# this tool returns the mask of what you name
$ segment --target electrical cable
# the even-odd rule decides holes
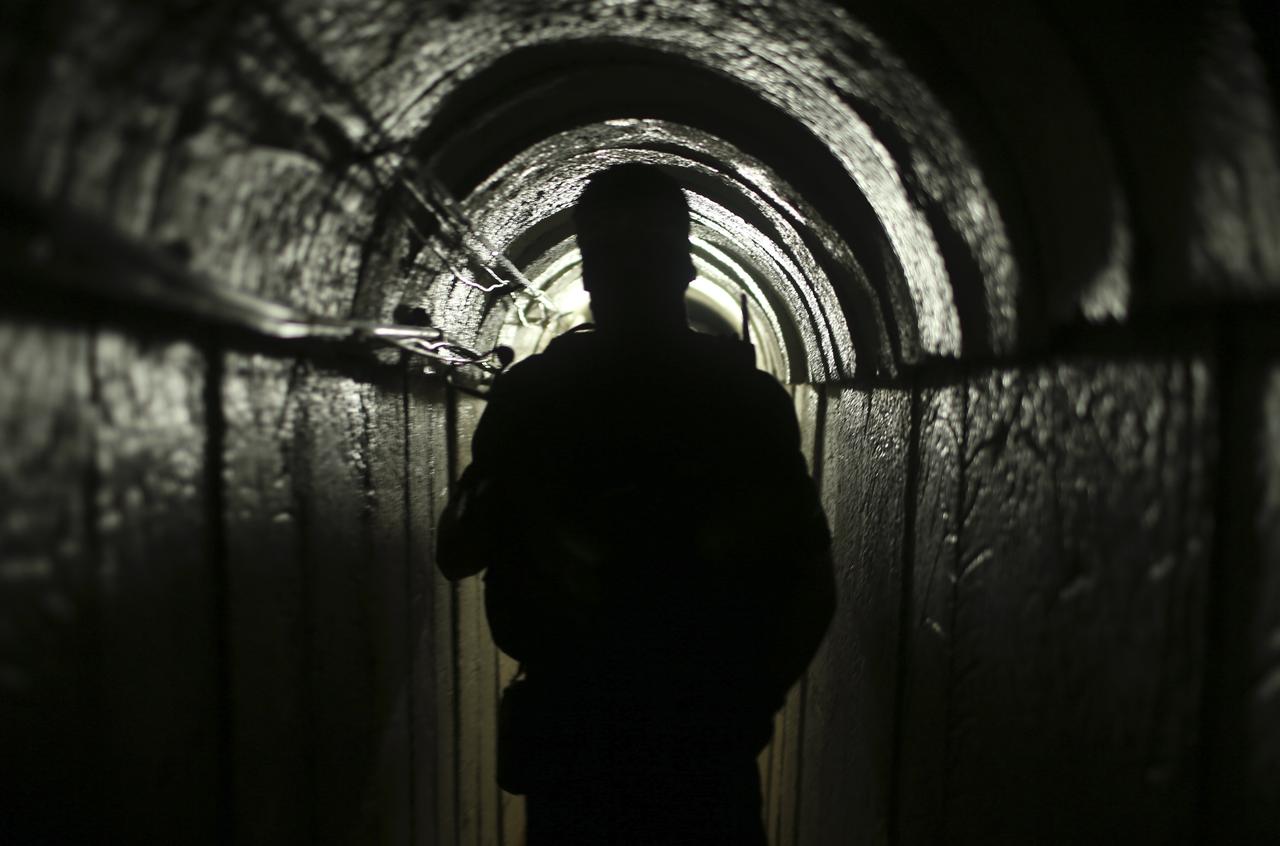
[[[282,50],[271,53],[277,56],[293,56],[300,66],[292,69],[305,79],[321,82],[331,95],[336,96],[364,126],[373,141],[372,148],[357,144],[343,128],[340,122],[318,109],[319,114],[328,118],[330,133],[337,132],[353,160],[364,163],[383,184],[394,184],[403,190],[393,195],[398,201],[407,196],[419,207],[404,215],[410,226],[444,264],[456,281],[486,293],[502,291],[521,295],[541,305],[547,319],[555,313],[554,305],[544,292],[533,285],[505,254],[496,248],[481,234],[441,180],[411,156],[395,152],[403,146],[355,93],[349,84],[317,55],[307,51],[279,10],[269,5],[254,4],[249,7],[263,17]],[[455,247],[493,280],[493,285],[477,281],[439,248],[435,240],[418,228],[412,211],[422,211],[439,221]],[[530,325],[525,303],[517,300],[516,315],[522,326]],[[396,156],[395,167],[388,162],[389,155],[375,154],[374,150],[386,151]]]
[[[24,281],[40,280],[61,290],[115,302],[143,312],[157,312],[197,324],[214,324],[263,338],[288,342],[353,342],[368,347],[392,348],[427,359],[446,370],[447,379],[456,368],[472,367],[491,377],[510,364],[514,354],[507,346],[479,352],[449,339],[440,327],[331,318],[308,313],[234,288],[189,269],[178,257],[127,234],[105,222],[72,209],[0,191],[0,239]],[[517,296],[514,312],[521,325],[532,326],[527,309],[535,303],[543,309],[542,326],[558,314],[551,300],[482,235],[442,182],[413,158],[396,151],[402,146],[340,77],[317,56],[303,53],[276,9],[257,6],[283,49],[274,55],[290,56],[301,65],[291,69],[314,81],[316,77],[358,117],[374,141],[374,149],[362,149],[322,107],[318,112],[329,134],[338,131],[353,160],[366,166],[379,183],[401,189],[391,192],[396,201],[415,204],[403,214],[408,225],[434,253],[455,280],[486,293],[506,292]],[[415,211],[437,220],[450,245],[493,281],[490,285],[476,280],[416,220]],[[21,294],[40,296],[35,286],[29,284]]]
[[[215,325],[275,341],[307,343],[354,343],[367,347],[393,348],[449,368],[472,366],[489,375],[500,373],[510,362],[513,354],[506,346],[478,352],[449,339],[440,327],[334,318],[316,315],[229,287],[194,271],[177,258],[88,215],[0,192],[0,246],[19,272],[14,275],[22,291],[6,291],[34,296],[71,293],[116,302],[137,313],[153,313],[199,325]]]

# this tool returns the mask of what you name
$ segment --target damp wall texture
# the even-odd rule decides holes
[[[90,216],[225,285],[330,317],[387,318],[406,288],[423,289],[435,312],[469,339],[485,334],[481,297],[430,287],[443,268],[397,215],[396,188],[367,166],[383,140],[360,132],[370,114],[405,136],[428,133],[441,90],[472,71],[470,54],[618,30],[659,43],[666,26],[758,35],[723,50],[746,70],[812,58],[762,3],[11,3],[0,14],[5,289],[0,299],[0,834],[57,842],[517,844],[522,809],[493,785],[493,721],[499,690],[515,670],[487,641],[478,582],[443,583],[431,565],[432,528],[482,405],[407,361],[295,350],[66,293],[43,277],[47,268],[113,283],[106,243],[54,257],[21,215],[33,199],[55,217]],[[875,31],[948,109],[965,149],[936,146],[874,102],[876,78],[836,79],[807,131],[838,136],[848,103],[887,140],[885,180],[906,183],[905,199],[882,199],[884,260],[954,286],[955,315],[927,332],[894,323],[922,303],[905,286],[866,322],[887,339],[850,342],[889,363],[849,373],[834,367],[795,394],[834,532],[840,609],[817,659],[791,696],[765,760],[768,828],[775,843],[1272,842],[1280,835],[1280,207],[1275,124],[1280,31],[1266,2],[1186,4],[1171,12],[1140,2],[808,4]],[[526,148],[525,113],[473,130]],[[783,145],[768,165],[806,179]],[[1005,228],[983,226],[984,208],[997,210]]]

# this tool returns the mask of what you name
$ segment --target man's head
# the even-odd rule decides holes
[[[656,166],[631,163],[608,168],[592,177],[573,211],[579,249],[583,258],[584,287],[591,294],[593,315],[603,329],[645,322],[684,322],[683,296],[695,273],[689,251],[689,209],[679,185]]]

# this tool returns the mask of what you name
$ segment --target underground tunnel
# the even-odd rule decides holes
[[[521,844],[524,803],[495,784],[497,703],[518,668],[490,639],[480,580],[446,581],[434,565],[436,527],[497,374],[590,318],[570,211],[590,176],[624,161],[655,165],[682,185],[692,213],[689,319],[699,332],[750,337],[758,365],[787,387],[832,531],[838,608],[817,655],[774,719],[773,739],[758,760],[770,843],[1273,843],[1280,833],[1280,23],[1271,2],[808,0],[599,0],[16,2],[0,10],[0,236],[6,273],[0,315],[0,832],[9,843],[252,843]]]

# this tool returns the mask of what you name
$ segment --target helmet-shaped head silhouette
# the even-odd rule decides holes
[[[672,292],[682,293],[695,274],[689,252],[690,212],[682,189],[658,166],[631,162],[606,169],[590,179],[573,212],[579,248],[583,258],[584,287],[597,299],[600,295],[617,296],[633,302],[655,299],[669,299]]]

